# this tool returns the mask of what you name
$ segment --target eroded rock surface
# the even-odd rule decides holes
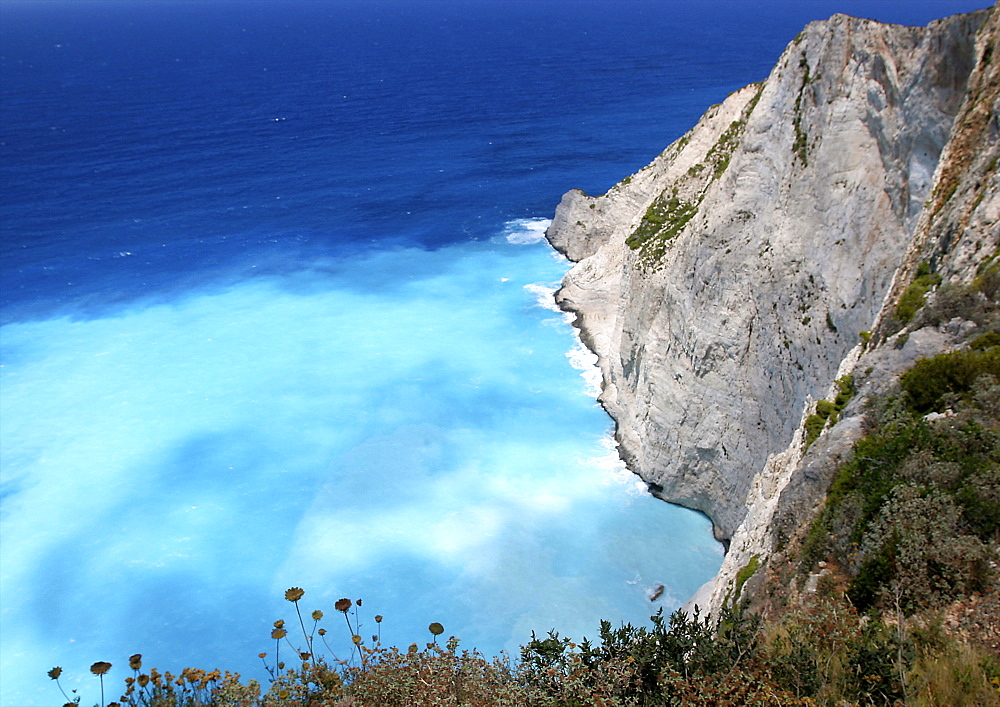
[[[622,456],[664,499],[706,512],[714,521],[718,538],[734,541],[712,601],[717,606],[726,581],[751,555],[770,552],[770,526],[786,488],[795,488],[798,505],[807,505],[825,490],[822,472],[811,472],[848,448],[859,433],[860,399],[804,458],[800,430],[816,399],[828,396],[835,380],[870,356],[873,380],[889,380],[910,357],[886,354],[882,378],[874,344],[864,353],[858,345],[861,332],[873,331],[910,281],[919,263],[930,261],[945,280],[968,280],[1000,244],[998,183],[998,14],[983,11],[937,21],[924,28],[887,25],[840,15],[810,25],[786,49],[767,80],[735,92],[645,168],[597,198],[573,190],[562,199],[547,235],[551,243],[575,262],[557,296],[562,307],[575,313],[585,341],[598,355],[605,380],[601,402],[615,420]],[[914,337],[912,349],[940,350],[956,339],[944,333]]]

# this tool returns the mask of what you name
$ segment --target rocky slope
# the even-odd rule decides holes
[[[1000,12],[995,9],[940,20],[922,28],[887,25],[840,15],[809,25],[787,48],[767,79],[732,94],[648,166],[597,198],[573,190],[563,197],[547,235],[553,245],[575,262],[557,296],[562,307],[575,314],[585,342],[598,354],[605,381],[601,401],[616,422],[621,454],[662,498],[705,512],[714,520],[717,537],[732,544],[709,603],[717,608],[740,568],[772,551],[775,519],[802,518],[822,496],[836,462],[860,433],[865,394],[885,388],[913,360],[955,346],[974,323],[954,321],[900,334],[891,314],[923,262],[945,281],[969,281],[1000,246],[1000,192],[997,164],[1000,153]],[[832,395],[835,380],[854,369],[860,393],[803,456],[802,426],[817,400]]]

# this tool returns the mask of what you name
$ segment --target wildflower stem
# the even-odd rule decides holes
[[[312,638],[306,631],[297,600],[294,604],[303,634],[312,663],[315,665],[316,662],[312,645]]]
[[[335,653],[331,648],[325,638],[325,636],[321,636],[322,640],[324,644],[328,651],[335,661],[340,662]]]
[[[276,678],[275,670],[268,664],[265,658],[265,654],[261,653],[259,656],[262,662],[272,681],[273,682]]]
[[[67,694],[66,694],[59,681],[57,677],[56,679],[56,683],[60,691],[63,695],[67,703],[71,702],[72,701]]]

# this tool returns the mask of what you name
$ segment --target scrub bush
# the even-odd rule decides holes
[[[804,423],[805,435],[804,443],[806,450],[815,441],[826,427],[836,424],[840,413],[854,395],[855,391],[853,379],[849,374],[836,380],[837,390],[834,401],[823,399],[817,400],[814,414],[808,416]]]
[[[926,262],[920,264],[913,281],[900,298],[895,311],[896,318],[904,325],[910,322],[916,313],[924,304],[927,293],[941,282],[941,276],[931,272],[930,265]]]
[[[803,542],[800,568],[808,572],[820,559],[832,559],[848,573],[847,598],[861,611],[894,607],[908,615],[945,606],[951,601],[988,590],[994,580],[1000,525],[1000,351],[994,334],[988,333],[974,340],[970,349],[923,359],[902,375],[897,395],[872,407],[870,433],[855,444],[851,458],[835,473],[824,505]]]

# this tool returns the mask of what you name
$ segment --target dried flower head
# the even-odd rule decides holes
[[[335,609],[342,612],[347,613],[352,605],[351,599],[343,598],[338,600],[335,604]]]
[[[325,628],[321,628],[319,629],[318,630],[318,634],[321,636],[325,636],[327,632]]]
[[[304,594],[304,590],[298,587],[293,587],[285,590],[285,599],[291,602],[296,602],[300,600]]]
[[[355,645],[359,645],[361,644],[363,640],[361,636],[356,634],[352,636],[352,640]]]
[[[90,670],[93,674],[97,675],[101,675],[105,674],[109,671],[113,664],[103,661],[98,661],[100,662],[96,662],[90,666]]]
[[[271,638],[274,639],[279,640],[287,635],[287,631],[282,628],[275,628],[271,633]]]
[[[62,667],[55,667],[50,670],[47,674],[51,679],[56,680],[59,678],[62,672]]]
[[[382,615],[376,615],[374,618],[375,622],[377,623],[381,623],[383,618]]]
[[[278,620],[273,623],[274,627],[279,629],[284,627],[284,620]]]
[[[360,607],[362,606],[362,599],[359,598],[355,603]]]
[[[429,630],[432,634],[436,636],[442,634],[444,631],[443,625],[437,622],[434,622],[429,625]]]
[[[146,687],[148,684],[150,679],[149,675],[141,674],[137,679],[138,684],[142,687]]]
[[[135,654],[129,657],[129,667],[133,670],[138,670],[141,668],[141,664],[142,654]]]
[[[267,654],[266,652],[263,652],[258,654],[258,657],[262,659],[266,658]]]
[[[311,658],[311,654],[307,652],[300,652],[300,659],[303,661],[307,661]]]
[[[324,615],[322,611],[318,610],[314,610],[311,615],[314,621],[318,621],[322,619]]]

